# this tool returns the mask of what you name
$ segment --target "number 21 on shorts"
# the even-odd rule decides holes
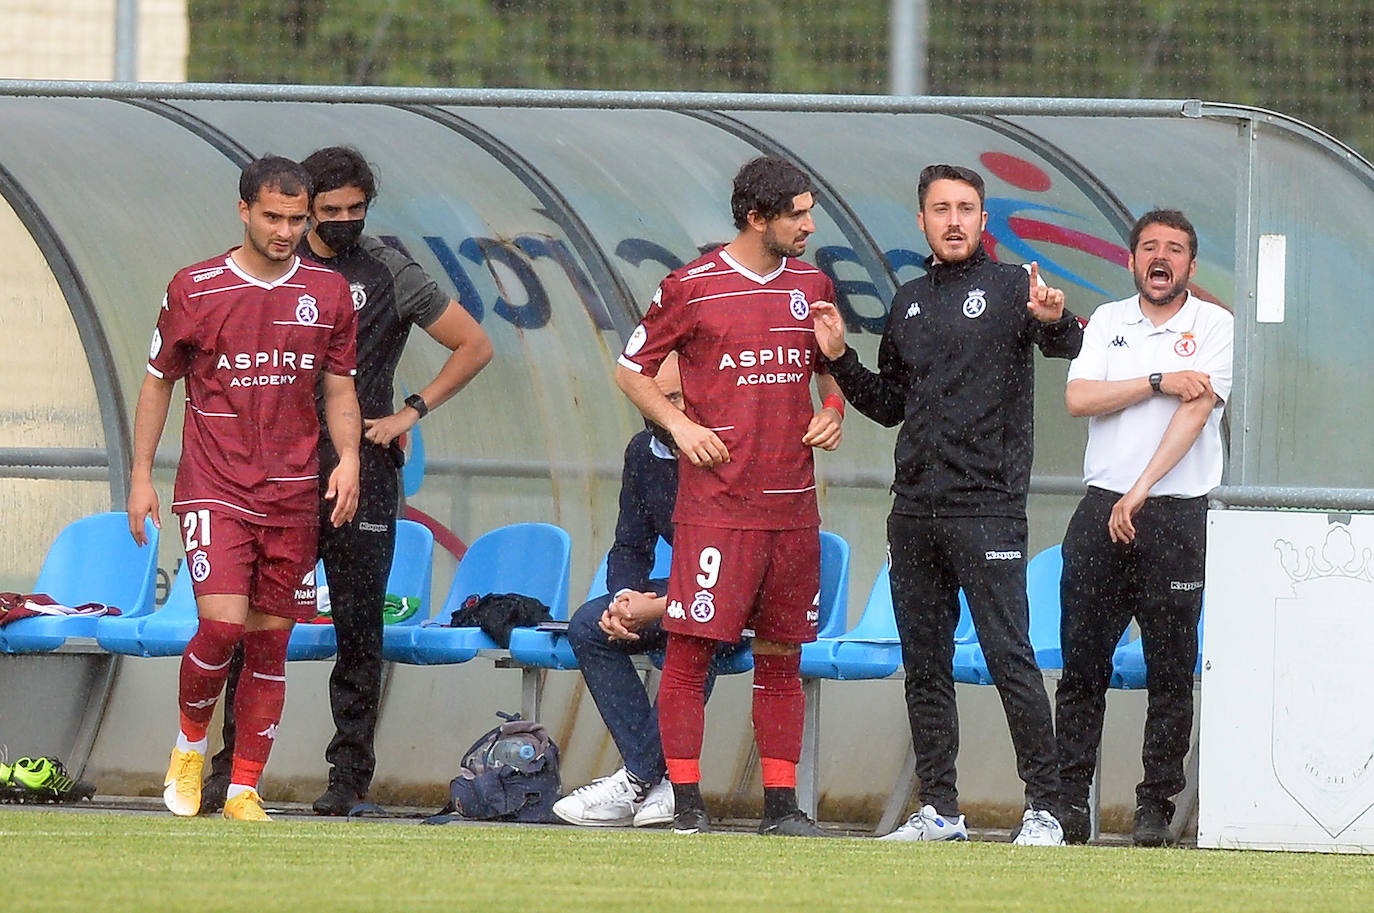
[[[185,550],[190,551],[211,544],[210,512],[207,508],[193,511],[189,511],[181,517],[184,530]]]
[[[699,556],[699,565],[702,571],[696,577],[697,585],[704,589],[711,589],[719,579],[721,560],[721,553],[718,548],[708,546],[702,550]]]

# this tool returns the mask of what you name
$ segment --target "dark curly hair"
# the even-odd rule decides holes
[[[748,214],[756,211],[762,219],[769,220],[793,210],[793,199],[800,194],[814,192],[814,186],[809,176],[794,164],[782,158],[774,156],[762,156],[744,164],[734,178],[731,206],[735,227],[743,231],[748,225]]]
[[[344,187],[355,186],[363,192],[369,206],[377,196],[377,182],[374,172],[360,152],[355,148],[347,146],[332,146],[318,149],[303,160],[301,164],[309,174],[314,184],[314,194],[323,193]]]

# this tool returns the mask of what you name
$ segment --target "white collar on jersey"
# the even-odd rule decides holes
[[[728,266],[745,277],[761,285],[766,284],[777,278],[784,272],[786,265],[786,258],[784,258],[777,268],[766,276],[758,274],[744,266],[729,255],[725,250],[721,248],[719,255],[722,261]]]
[[[285,284],[293,277],[302,264],[299,256],[293,256],[292,266],[279,278],[271,282],[266,282],[243,271],[232,258],[232,250],[225,258],[226,266],[236,275],[250,284],[269,290]]]
[[[1180,334],[1191,332],[1194,328],[1198,315],[1201,300],[1192,295],[1190,291],[1185,291],[1185,301],[1178,311],[1163,324],[1154,327],[1143,311],[1139,295],[1134,300],[1134,312],[1128,312],[1125,323],[1146,323],[1152,325],[1151,332],[1174,332]]]

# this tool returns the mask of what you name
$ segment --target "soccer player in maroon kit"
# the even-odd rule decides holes
[[[179,682],[180,730],[164,785],[164,802],[175,815],[192,816],[199,810],[207,729],[236,644],[244,644],[244,678],[234,701],[239,730],[224,818],[268,821],[256,788],[273,743],[285,698],[285,658],[292,625],[315,612],[314,571],[318,522],[316,382],[323,384],[327,429],[341,460],[327,483],[334,526],[346,522],[356,511],[362,426],[354,388],[356,321],[348,285],[336,272],[302,262],[295,253],[307,225],[310,180],[300,164],[272,155],[249,164],[241,174],[239,212],[245,226],[244,243],[221,256],[180,270],[171,280],[158,319],[135,415],[133,465],[128,510],[131,533],[142,545],[145,516],[161,527],[151,470],[176,379],[186,379],[185,425],[173,499],[196,595],[200,626],[183,653]]]
[[[797,260],[814,229],[812,183],[800,169],[781,158],[763,157],[747,162],[735,177],[731,207],[738,234],[732,242],[667,275],[617,363],[617,384],[648,418],[671,431],[681,453],[672,566],[663,626],[670,633],[658,699],[664,755],[675,798],[675,832],[707,832],[709,822],[699,784],[706,673],[719,641],[737,641],[746,626],[754,628],[753,724],[761,761],[765,798],[760,833],[793,836],[830,836],[798,808],[795,789],[805,707],[799,672],[801,644],[815,639],[818,617],[820,542],[812,447],[834,450],[840,443],[843,401],[833,380],[821,372],[809,305],[834,299],[833,283],[815,267]],[[686,410],[669,403],[653,380],[668,352],[678,351]],[[824,405],[816,412],[810,389],[814,373]]]

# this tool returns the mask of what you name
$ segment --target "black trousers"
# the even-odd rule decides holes
[[[1184,761],[1189,745],[1193,718],[1193,677],[1198,653],[1197,628],[1202,606],[1206,535],[1207,498],[1148,498],[1135,517],[1136,540],[1129,544],[1112,543],[1107,528],[1110,511],[1121,495],[1093,487],[1081,501],[1068,526],[1063,545],[1064,570],[1061,579],[1063,674],[1056,696],[1056,724],[1064,802],[1084,807],[1098,756],[1115,646],[1133,616],[1139,624],[1146,668],[1148,699],[1142,754],[1144,778],[1137,787],[1137,804],[1158,808],[1168,817],[1174,812],[1171,798],[1185,786]]]
[[[959,734],[952,665],[954,633],[959,615],[958,590],[963,587],[992,678],[1001,698],[1029,806],[1054,811],[1060,793],[1050,705],[1029,639],[1025,570],[1027,525],[1024,518],[993,517],[926,518],[891,514],[888,521],[892,596],[905,667],[905,694],[923,805],[932,805],[943,816],[957,815],[956,762]]]
[[[337,529],[328,522],[332,503],[323,500],[318,548],[329,586],[331,613],[339,649],[330,679],[330,705],[336,729],[324,756],[331,765],[329,784],[339,783],[362,795],[367,793],[375,768],[374,742],[381,694],[383,609],[387,581],[394,552],[396,519],[399,502],[399,468],[391,449],[363,442],[360,458],[360,502],[353,520]],[[234,739],[233,700],[242,666],[242,649],[236,650],[225,692],[223,727],[224,748],[211,759],[212,776],[227,778],[232,762]],[[321,491],[337,461],[326,440],[321,447]]]

